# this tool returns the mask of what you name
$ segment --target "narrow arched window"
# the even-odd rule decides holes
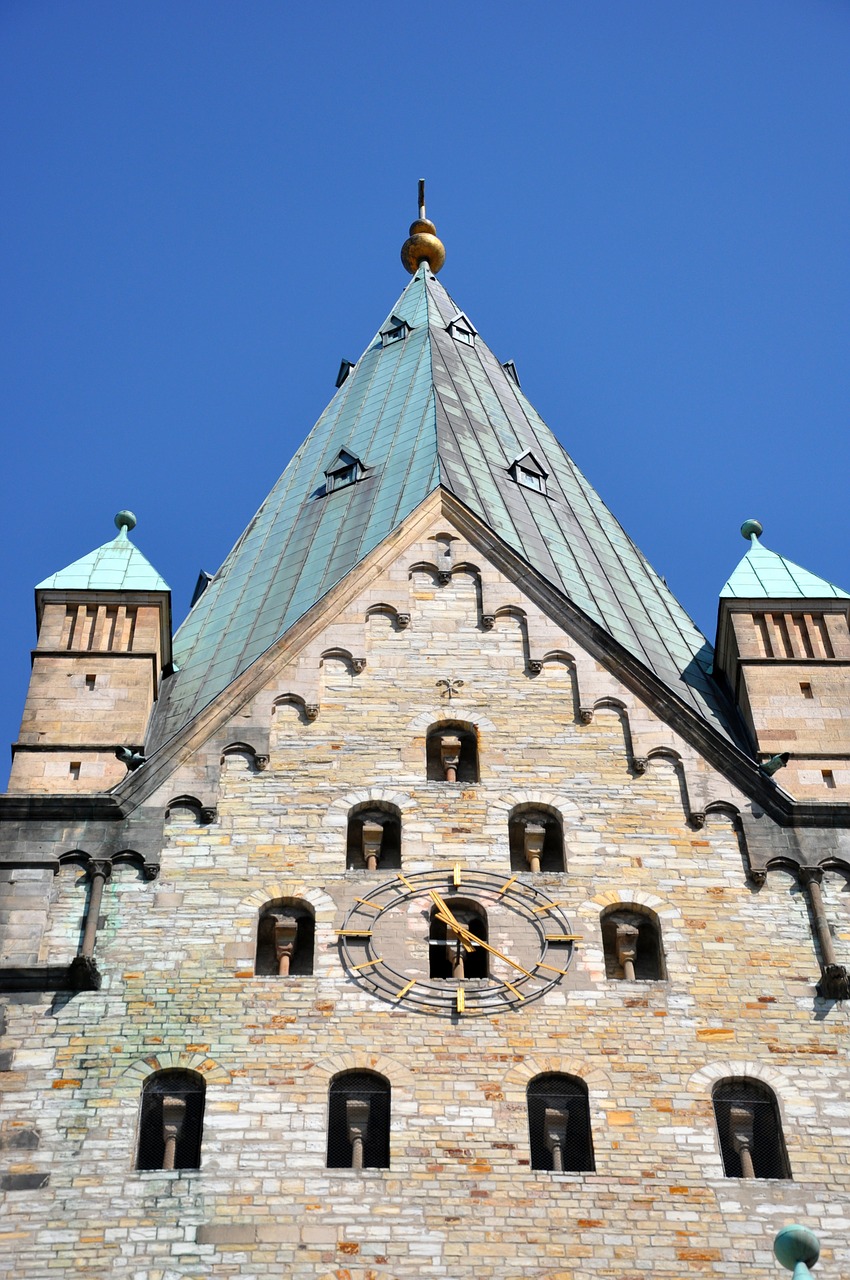
[[[511,870],[521,872],[563,872],[565,868],[563,832],[561,817],[554,809],[524,805],[512,809],[508,822]]]
[[[716,1083],[713,1092],[713,1104],[725,1176],[735,1178],[789,1179],[791,1175],[776,1099],[771,1089],[759,1081],[747,1079],[728,1079]]]
[[[629,907],[615,907],[603,913],[601,923],[606,977],[613,980],[640,981],[662,980],[665,976],[660,924],[654,913]]]
[[[556,1172],[585,1172],[595,1170],[591,1133],[587,1087],[581,1079],[567,1075],[552,1073],[536,1077],[528,1084],[527,1095],[531,1161],[531,1168]]]
[[[391,1089],[389,1081],[376,1073],[365,1071],[351,1071],[336,1077],[329,1088],[327,1164],[328,1168],[389,1168],[389,1146]]]
[[[347,831],[346,865],[349,870],[384,870],[401,869],[401,823],[400,812],[393,806],[385,808],[358,806],[349,813]]]
[[[428,781],[475,783],[479,781],[478,745],[475,730],[458,722],[444,722],[430,727],[426,739],[426,768]]]
[[[474,939],[488,941],[487,912],[479,904],[465,899],[449,898],[446,903],[453,917],[473,938],[462,938],[441,919],[439,909],[435,907],[431,912],[429,932],[429,977],[438,979],[488,978],[488,951],[483,947],[477,946]]]
[[[300,900],[283,899],[276,902],[267,903],[261,910],[258,924],[255,969],[256,975],[292,977],[312,975],[314,964],[315,919],[310,905]]]
[[[140,1114],[136,1168],[141,1169],[199,1169],[203,1124],[205,1085],[202,1077],[193,1071],[164,1070],[149,1076],[143,1087]]]

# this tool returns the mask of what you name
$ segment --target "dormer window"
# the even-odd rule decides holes
[[[395,315],[392,315],[380,333],[383,347],[387,347],[395,343],[403,341],[411,330],[411,326],[406,321]]]
[[[367,468],[358,457],[342,448],[333,463],[325,472],[326,482],[326,492],[330,493],[354,484],[362,478]]]
[[[468,317],[460,311],[447,325],[447,331],[455,340],[468,346],[474,346],[477,332]]]
[[[514,481],[524,487],[545,494],[547,490],[546,482],[548,474],[546,470],[530,451],[514,460],[509,469],[509,473]]]

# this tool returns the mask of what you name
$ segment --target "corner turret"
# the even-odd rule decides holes
[[[740,531],[752,544],[720,593],[716,651],[716,672],[723,675],[748,726],[764,772],[775,773],[787,752],[790,758],[776,781],[797,800],[850,801],[850,594],[791,562],[761,544],[762,527],[757,520],[746,520]]]
[[[38,637],[18,742],[14,744],[9,792],[45,794],[91,793],[109,790],[125,776],[127,766],[115,753],[121,747],[140,755],[149,715],[156,699],[161,676],[171,661],[171,610],[169,586],[127,537],[137,521],[131,512],[122,511],[114,518],[119,534],[112,540],[37,585],[35,595]]]

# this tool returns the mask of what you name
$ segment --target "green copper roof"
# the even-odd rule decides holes
[[[710,673],[713,650],[560,445],[512,378],[477,334],[468,341],[450,327],[460,310],[426,266],[421,266],[383,324],[177,633],[173,653],[180,673],[168,681],[158,702],[148,746],[150,751],[182,727],[255,660],[440,485],[453,494],[533,567],[723,733],[735,733],[730,713]],[[546,474],[546,494],[519,485],[510,475],[510,465],[528,451]],[[326,486],[326,473],[353,461],[363,468],[358,482],[344,487]]]
[[[819,576],[813,574],[763,546],[756,535],[751,533],[751,546],[721,591],[720,598],[775,599],[797,599],[850,598],[847,593]]]
[[[124,522],[115,538],[38,584],[36,591],[53,590],[119,592],[131,591],[162,592],[170,591],[168,585],[138,549],[130,541],[127,534],[128,524]]]

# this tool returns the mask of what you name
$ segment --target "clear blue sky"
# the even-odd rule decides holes
[[[516,360],[526,393],[702,628],[713,638],[718,590],[745,549],[737,528],[747,515],[761,518],[768,545],[850,590],[848,491],[850,374],[850,7],[845,0],[582,0],[410,5],[198,0],[1,0],[0,18],[2,361],[4,607],[0,741],[16,737],[34,639],[33,584],[111,537],[113,512],[126,505],[139,516],[135,541],[173,587],[175,619],[183,619],[199,569],[215,570],[332,394],[339,359],[359,356],[407,281],[398,260],[421,175],[449,258],[440,278],[496,353]]]

